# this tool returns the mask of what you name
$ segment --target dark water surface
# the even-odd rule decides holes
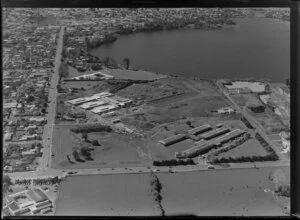
[[[268,78],[272,81],[280,82],[284,82],[289,76],[290,47],[289,42],[290,31],[289,22],[272,19],[256,17],[237,19],[237,26],[224,28],[221,30],[193,30],[195,29],[166,31],[147,33],[140,33],[129,35],[119,37],[117,41],[109,45],[105,45],[93,50],[92,54],[96,55],[101,58],[108,56],[112,56],[120,63],[124,57],[129,57],[133,66],[137,68],[146,69],[165,74],[174,74],[192,76],[198,76],[202,78],[243,78],[252,77],[256,79]]]

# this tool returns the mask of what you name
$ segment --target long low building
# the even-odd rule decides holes
[[[237,130],[234,130],[217,139],[216,138],[216,142],[214,143],[218,144],[222,144],[226,143],[231,140],[240,136],[246,132],[240,129],[235,129]]]
[[[100,106],[107,104],[107,102],[103,101],[95,101],[93,102],[88,102],[81,105],[79,106],[82,108],[86,110],[87,110]]]
[[[230,131],[229,129],[225,127],[220,127],[222,128],[215,129],[209,132],[205,133],[202,136],[201,134],[201,138],[206,139],[204,140],[208,140],[218,136],[226,133]]]
[[[78,98],[76,99],[70,100],[67,102],[73,105],[78,105],[83,104],[87,102],[94,101],[96,101],[105,97],[109,97],[113,95],[112,93],[108,92],[100,92],[102,93],[98,93],[93,95],[89,97]]]
[[[188,130],[188,133],[191,135],[197,135],[204,132],[212,129],[212,127],[208,124],[206,124],[201,126]]]
[[[109,112],[114,110],[118,108],[118,106],[114,105],[106,105],[104,106],[100,106],[92,109],[91,112],[98,114],[101,114]]]
[[[70,100],[67,102],[73,105],[78,105],[88,102],[97,100],[96,99],[96,97],[92,96],[91,97],[79,98],[71,100]]]
[[[195,146],[183,152],[183,156],[188,158],[192,158],[204,153],[205,153],[217,145],[213,144],[215,143],[209,142],[205,142],[204,144],[197,146]]]
[[[182,134],[178,134],[173,136],[172,136],[163,140],[160,140],[159,143],[164,144],[162,145],[167,146],[181,141],[186,139],[187,138],[186,135]]]

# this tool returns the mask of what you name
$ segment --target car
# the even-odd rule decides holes
[[[159,169],[155,169],[152,171],[156,172],[161,171]]]
[[[212,166],[208,166],[208,169],[216,169]]]

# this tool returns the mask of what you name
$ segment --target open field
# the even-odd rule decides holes
[[[146,71],[138,70],[138,71],[119,69],[107,69],[107,71],[100,70],[101,72],[106,73],[115,77],[117,78],[115,79],[124,79],[141,80],[152,80],[165,78],[167,77],[166,75],[158,74]]]
[[[262,105],[263,103],[253,94],[240,94],[236,95],[230,95],[237,104],[241,107],[252,105]]]
[[[142,174],[136,175],[115,175],[81,176],[71,177],[62,183],[59,197],[56,208],[56,215],[101,216],[136,216],[159,215],[159,212],[156,211],[151,197],[149,179],[148,174]]]
[[[165,123],[183,119],[187,117],[202,117],[209,116],[211,111],[221,107],[228,106],[228,103],[220,96],[207,96],[205,97],[195,97],[187,100],[175,101],[176,100],[162,102],[160,103],[156,103],[148,108],[148,119],[150,122]]]
[[[240,216],[244,215],[257,216],[280,216],[284,215],[280,207],[275,202],[271,191],[263,191],[266,190],[274,190],[273,184],[268,178],[273,169],[271,168],[261,168],[258,170],[256,169],[222,170],[191,172],[168,174],[157,174],[162,184],[162,204],[167,215],[171,215],[190,214],[202,216]]]
[[[283,170],[284,175],[288,175],[288,168],[261,168],[259,169],[248,168],[244,169],[235,169],[198,171],[174,173],[156,173],[162,185],[162,206],[167,216],[172,215],[227,216],[233,215],[234,216],[250,215],[257,216],[284,216],[282,209],[276,202],[273,194],[274,184],[269,177],[274,175],[274,171]],[[117,175],[103,175],[70,177],[61,184],[59,198],[56,205],[56,215],[90,215],[119,216],[158,215],[149,191],[149,174],[121,174]]]
[[[256,139],[250,139],[241,145],[237,147],[226,152],[222,153],[218,155],[218,158],[238,157],[245,156],[266,156],[267,154],[267,152],[265,150]]]
[[[287,128],[288,127],[284,126],[280,120],[279,116],[278,116],[269,109],[265,109],[267,110],[263,113],[253,113],[252,111],[248,110],[246,111],[251,115],[264,127],[267,134],[271,134],[278,133],[283,130],[286,130]]]
[[[62,88],[69,89],[78,89],[82,90],[82,88],[85,90],[87,90],[95,86],[100,84],[102,82],[100,81],[66,81],[62,83]]]
[[[75,134],[69,131],[72,125],[56,125],[54,130],[53,151],[54,156],[52,159],[52,168],[65,168],[74,169],[89,168],[108,167],[137,166],[148,165],[150,164],[148,153],[143,141],[139,139],[130,138],[130,137],[114,133],[88,133],[88,140],[98,140],[101,146],[94,146],[91,157],[95,160],[82,163],[76,162],[74,165],[67,161],[67,154],[74,161],[72,155],[73,149],[78,149],[85,145],[89,145],[82,140],[80,134]]]

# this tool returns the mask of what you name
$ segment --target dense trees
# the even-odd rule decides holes
[[[102,125],[101,123],[96,123],[92,124],[86,124],[78,125],[75,127],[69,130],[73,131],[72,132],[79,133],[86,132],[84,133],[95,132],[104,131],[108,132],[112,131],[111,127],[106,125]]]
[[[101,61],[105,64],[105,66],[113,68],[118,68],[118,63],[111,57],[108,56],[106,57]]]
[[[3,178],[3,193],[5,193],[9,190],[11,185],[13,185],[13,184],[9,176],[8,175],[4,175]]]
[[[162,186],[157,176],[152,172],[150,172],[150,185],[151,189],[150,190],[154,200],[157,204],[158,207],[161,212],[161,215],[164,216],[165,214],[165,212],[163,208],[161,203],[162,199],[161,192]]]
[[[174,159],[170,160],[154,161],[153,160],[153,165],[156,166],[170,166],[187,165],[193,165],[196,163],[191,159],[190,158],[186,160],[178,160]]]

